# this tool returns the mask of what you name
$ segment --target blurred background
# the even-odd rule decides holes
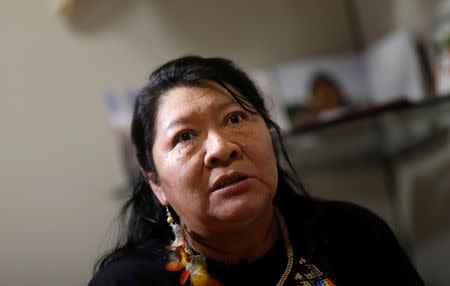
[[[352,201],[367,207],[387,221],[428,285],[450,285],[450,251],[450,99],[450,5],[448,1],[428,0],[325,0],[169,1],[147,0],[69,0],[51,1],[3,0],[0,4],[1,65],[0,104],[0,211],[0,285],[86,285],[91,278],[94,261],[111,245],[114,232],[113,222],[136,170],[127,135],[132,99],[153,69],[170,59],[187,54],[228,57],[250,73],[266,96],[273,116],[286,131],[288,148],[301,179],[311,194],[322,198]]]

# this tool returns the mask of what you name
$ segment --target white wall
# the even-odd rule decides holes
[[[104,91],[142,85],[151,70],[168,59],[189,53],[224,56],[233,59],[246,68],[261,67],[295,58],[342,52],[352,48],[343,1],[299,1],[295,0],[267,1],[255,0],[214,2],[205,0],[187,1],[153,1],[147,0],[123,1],[129,4],[115,4],[97,16],[94,8],[70,25],[52,13],[49,1],[21,0],[2,0],[0,4],[0,131],[0,212],[0,285],[83,285],[88,282],[93,261],[108,245],[105,233],[120,204],[113,196],[112,190],[124,181],[118,160],[117,149],[103,102]],[[90,0],[101,6],[106,0]]]

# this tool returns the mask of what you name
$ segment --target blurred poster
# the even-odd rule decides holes
[[[325,119],[330,117],[337,116],[349,108],[366,104],[371,93],[365,60],[363,56],[359,55],[346,55],[338,57],[330,57],[298,61],[290,62],[277,66],[277,77],[279,81],[279,89],[281,96],[282,103],[290,123],[293,126],[313,120],[321,118]]]
[[[140,170],[136,157],[134,145],[132,144],[130,130],[134,106],[136,97],[140,90],[141,89],[130,88],[119,91],[112,91],[105,93],[104,98],[113,128],[114,133],[117,140],[117,144],[119,148],[119,153],[121,160],[122,168],[126,176],[127,180],[124,184],[117,189],[116,195],[122,197],[129,193],[133,187]]]
[[[450,92],[450,1],[444,1],[436,7],[435,17],[434,18],[433,39],[434,67],[434,72],[435,84],[434,88],[437,95],[448,95]]]
[[[272,119],[283,129],[287,129],[289,126],[289,121],[283,109],[281,104],[282,100],[276,90],[279,90],[277,79],[277,75],[273,69],[269,70],[259,70],[251,71],[249,74],[251,78],[261,93],[263,97],[268,111]]]
[[[418,101],[425,98],[425,90],[422,72],[417,52],[413,41],[408,33],[404,31],[398,31],[379,40],[362,53],[293,61],[281,64],[276,67],[275,76],[278,80],[279,97],[292,127],[310,121],[331,120],[353,109],[365,108],[373,105],[389,103],[396,100],[405,99],[412,101]]]
[[[406,99],[415,102],[419,101],[425,98],[425,90],[424,79],[421,68],[417,51],[414,42],[409,34],[405,31],[400,31],[383,38],[369,48],[366,56],[368,77],[370,79],[372,103],[388,103],[397,99]]]

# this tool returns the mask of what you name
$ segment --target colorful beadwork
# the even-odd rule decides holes
[[[184,269],[179,280],[182,285],[186,285],[186,282],[190,280],[192,286],[221,286],[221,284],[216,280],[210,277],[207,272],[206,257],[199,255],[193,255],[187,244],[183,234],[179,231],[179,235],[170,246],[166,246],[166,248],[171,250],[171,260],[166,265],[165,269],[169,271],[180,271]]]
[[[311,263],[305,258],[300,258],[297,265],[295,269],[296,272],[291,284],[293,286],[336,286],[331,279],[326,276],[317,266]]]

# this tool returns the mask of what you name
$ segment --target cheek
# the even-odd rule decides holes
[[[175,158],[175,160],[179,163],[183,164],[183,162],[187,161],[191,157],[192,157],[195,152],[195,148],[198,143],[198,141],[195,145],[194,142],[190,142],[178,147],[173,151],[168,154],[167,159]]]
[[[259,149],[262,154],[268,161],[276,164],[276,159],[273,145],[272,144],[272,139],[268,130],[266,128],[265,131],[256,134],[257,138],[256,137],[255,142],[261,142],[257,145],[259,145]]]
[[[257,142],[266,142],[266,144],[261,144],[260,154],[261,158],[265,161],[260,163],[265,167],[265,173],[269,176],[270,180],[275,182],[275,185],[278,181],[277,160],[275,153],[274,148],[272,144],[272,139],[269,132],[267,130],[262,138],[259,138]]]
[[[248,133],[246,133],[241,145],[244,149],[246,153],[250,156],[255,165],[267,176],[276,176],[277,172],[276,167],[277,161],[272,143],[272,139],[269,132],[265,127],[260,129],[255,129]]]
[[[169,198],[181,199],[196,195],[195,192],[199,187],[201,180],[197,169],[197,165],[195,160],[180,150],[181,151],[176,151],[170,156],[165,157],[165,160],[161,167],[161,171],[159,175],[161,180],[164,184],[164,188],[166,191]]]

